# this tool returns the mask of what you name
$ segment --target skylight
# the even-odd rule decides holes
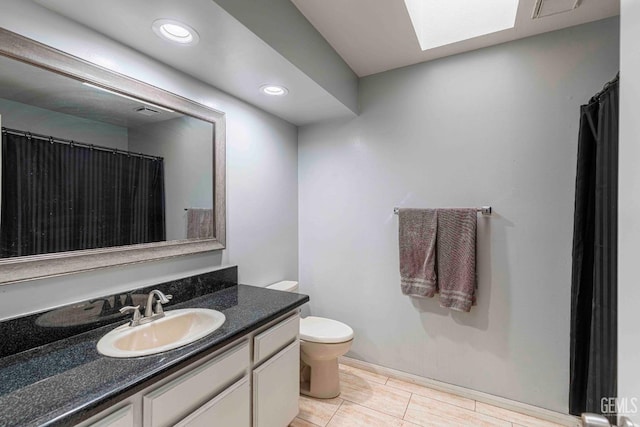
[[[519,0],[404,0],[422,50],[426,50],[496,32],[514,27]]]

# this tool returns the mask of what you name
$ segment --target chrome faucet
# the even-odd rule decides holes
[[[160,291],[156,289],[151,291],[148,297],[144,315],[149,321],[155,319],[160,318],[164,316],[162,305],[168,303],[172,296],[173,295],[165,295]],[[153,305],[154,297],[157,296],[158,300],[155,307],[155,311],[154,313]]]
[[[133,327],[138,326],[140,325],[143,318],[140,312],[140,305],[136,305],[138,306],[127,306],[123,307],[119,310],[121,314],[122,313],[133,312],[133,317],[131,321],[129,322],[129,326]]]
[[[133,312],[133,317],[129,324],[129,326],[133,327],[141,325],[163,317],[165,315],[161,304],[167,304],[172,297],[172,295],[164,295],[160,290],[152,290],[148,297],[144,317],[140,312],[140,306],[128,306],[122,307],[119,311],[122,313]],[[153,307],[153,302],[155,296],[159,297],[156,303],[155,313]]]

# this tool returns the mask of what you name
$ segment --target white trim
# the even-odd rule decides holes
[[[557,412],[516,401],[459,386],[454,385],[381,366],[344,356],[339,358],[339,363],[385,376],[441,391],[495,406],[566,426],[577,427],[581,426],[580,419],[574,416]]]

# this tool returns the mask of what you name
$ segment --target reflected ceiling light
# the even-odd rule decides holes
[[[199,39],[199,35],[194,29],[187,25],[177,21],[169,19],[159,19],[153,22],[152,27],[153,31],[160,37],[166,40],[174,42],[183,45],[194,45],[198,43]]]
[[[172,113],[176,111],[139,99],[131,96],[130,96],[108,89],[98,86],[88,82],[82,82],[83,85],[105,92],[136,102],[140,103],[157,108],[164,111]]]
[[[260,88],[261,92],[267,95],[274,96],[284,96],[288,94],[288,90],[286,87],[277,85],[265,84],[267,85],[262,85]]]
[[[422,51],[513,28],[514,27],[519,0],[404,0]]]

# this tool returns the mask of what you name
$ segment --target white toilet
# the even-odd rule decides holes
[[[338,321],[319,317],[309,316],[300,320],[301,368],[301,379],[300,390],[302,394],[318,398],[332,398],[340,395],[340,389],[337,357],[344,355],[350,348],[353,340],[353,330],[347,325]],[[298,292],[298,281],[282,281],[266,287],[272,289],[291,292]]]

